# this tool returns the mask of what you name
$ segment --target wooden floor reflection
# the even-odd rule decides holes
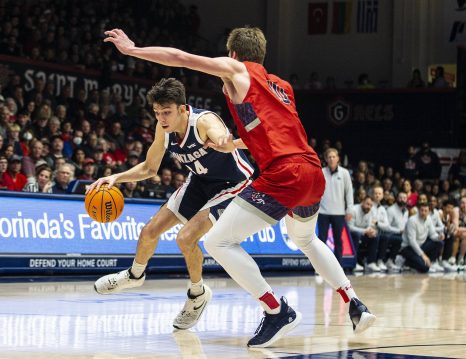
[[[277,294],[286,296],[290,304],[303,312],[303,321],[290,335],[278,342],[275,347],[262,350],[247,350],[246,343],[255,330],[261,318],[261,310],[255,301],[247,295],[232,281],[226,278],[208,278],[206,281],[214,291],[214,296],[202,319],[192,331],[173,332],[171,322],[184,303],[187,280],[148,280],[142,288],[118,295],[102,296],[93,292],[93,282],[13,283],[0,283],[0,358],[87,358],[102,359],[125,358],[220,358],[225,359],[236,358],[398,358],[420,356],[466,358],[466,280],[464,275],[454,274],[433,276],[408,274],[400,275],[368,275],[350,278],[358,295],[378,317],[375,326],[359,336],[354,336],[347,313],[347,306],[334,291],[317,277],[290,276],[268,278]]]

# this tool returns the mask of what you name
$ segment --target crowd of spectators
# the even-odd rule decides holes
[[[436,272],[464,270],[466,250],[466,151],[461,151],[457,162],[450,169],[446,179],[440,180],[441,168],[438,156],[430,147],[429,142],[423,142],[418,150],[411,145],[408,149],[408,154],[397,169],[360,160],[353,167],[347,156],[341,151],[341,164],[337,168],[338,151],[330,146],[330,141],[326,140],[322,142],[322,160],[327,181],[327,185],[321,205],[324,219],[329,216],[329,209],[334,211],[333,216],[346,220],[351,233],[357,256],[356,271],[399,271],[405,266],[420,272]],[[341,260],[341,235],[335,232],[342,226],[332,223],[335,246],[335,255]],[[351,173],[353,180],[351,185],[344,185],[346,172]],[[319,222],[319,234],[323,224]],[[348,191],[352,192],[350,197],[346,196]],[[317,140],[311,139],[315,146]],[[324,234],[321,239],[327,241]]]

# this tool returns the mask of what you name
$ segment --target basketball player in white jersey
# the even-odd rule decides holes
[[[228,154],[216,151],[206,146],[206,142],[218,144],[220,139],[229,134],[222,120],[213,112],[193,108],[186,104],[185,88],[182,83],[173,78],[160,80],[147,94],[148,102],[153,108],[157,121],[155,138],[147,153],[145,161],[126,171],[99,179],[89,187],[88,192],[106,183],[110,187],[118,183],[143,180],[156,175],[164,154],[167,150],[189,170],[190,174],[183,186],[179,188],[142,229],[138,240],[137,251],[132,267],[126,270],[99,278],[95,284],[95,290],[101,294],[111,294],[122,290],[141,286],[145,279],[145,269],[156,248],[159,238],[163,233],[179,223],[185,224],[177,235],[177,243],[184,256],[191,282],[185,305],[173,322],[173,326],[178,329],[186,329],[196,325],[212,295],[211,290],[203,283],[202,276],[203,255],[197,241],[211,228],[233,197],[249,185],[253,169],[244,153],[240,149]]]

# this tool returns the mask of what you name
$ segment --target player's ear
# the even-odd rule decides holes
[[[179,108],[179,112],[182,114],[186,112],[187,110],[186,105],[180,105]]]

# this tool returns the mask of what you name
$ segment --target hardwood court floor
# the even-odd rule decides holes
[[[254,358],[412,358],[416,356],[466,358],[466,276],[456,274],[435,276],[407,274],[399,275],[367,275],[350,278],[358,295],[378,317],[375,326],[359,336],[353,335],[347,312],[347,306],[333,290],[315,277],[296,276],[290,274],[286,277],[276,277],[268,279],[277,294],[286,296],[290,304],[302,312],[304,320],[296,329],[272,348],[252,351],[246,348],[246,342],[254,332],[261,319],[261,310],[255,301],[243,292],[231,279],[210,277],[206,281],[214,291],[214,296],[203,317],[193,331],[172,332],[172,321],[185,301],[186,279],[148,280],[143,287],[130,292],[106,296],[95,294],[92,282],[0,283],[0,358],[33,358],[37,359],[74,358],[112,359],[121,358],[219,358],[223,359]]]

